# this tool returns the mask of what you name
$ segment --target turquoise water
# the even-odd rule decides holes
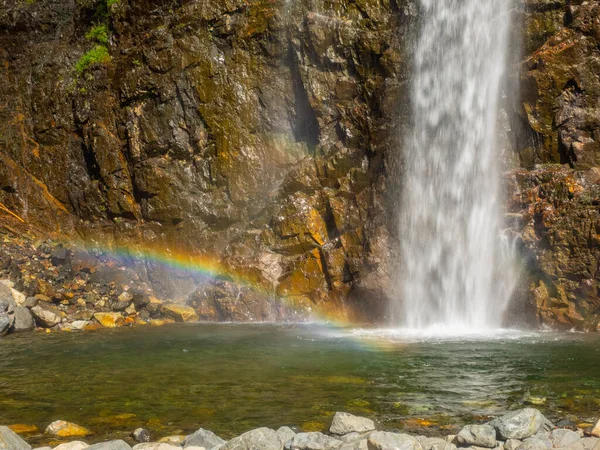
[[[336,329],[323,326],[285,325],[190,324],[160,327],[125,328],[92,332],[15,335],[0,339],[0,424],[34,424],[42,430],[53,420],[65,419],[87,427],[96,433],[87,440],[96,441],[109,436],[125,436],[138,425],[148,427],[156,437],[188,433],[203,426],[227,438],[255,427],[289,425],[312,431],[327,427],[334,412],[342,410],[373,417],[386,429],[403,429],[430,434],[449,431],[468,420],[482,421],[496,414],[532,403],[552,419],[573,415],[581,423],[596,419],[600,408],[600,335],[506,332],[498,335],[445,338],[368,330]],[[28,436],[31,442],[49,442],[41,435]]]

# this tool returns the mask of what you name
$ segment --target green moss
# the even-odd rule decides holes
[[[92,28],[86,35],[86,39],[97,42],[104,45],[108,44],[109,33],[106,25],[102,24],[103,25],[97,25]]]
[[[78,75],[81,75],[86,69],[95,64],[102,63],[106,63],[110,61],[110,56],[107,47],[103,45],[97,45],[92,49],[85,53],[79,60],[76,64],[75,69]]]
[[[107,0],[106,3],[108,8],[110,8],[114,5],[119,3],[119,0]]]

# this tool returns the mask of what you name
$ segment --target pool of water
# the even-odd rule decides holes
[[[600,410],[600,336],[570,333],[528,333],[512,331],[467,336],[298,325],[191,324],[160,327],[125,328],[83,333],[62,333],[15,335],[0,339],[0,424],[34,424],[42,430],[53,420],[64,419],[86,426],[96,433],[88,441],[102,440],[108,436],[124,436],[139,425],[149,428],[156,437],[188,433],[202,426],[227,438],[255,427],[290,425],[307,430],[326,429],[334,412],[342,410],[375,418],[383,427],[433,434],[441,429],[448,432],[466,421],[481,421],[507,410],[533,404],[552,419],[572,415],[582,422],[595,420]],[[42,435],[29,436],[30,442],[49,442]]]

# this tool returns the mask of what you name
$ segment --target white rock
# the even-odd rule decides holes
[[[153,442],[149,442],[147,443],[141,443],[134,446],[132,450],[181,450],[181,447],[177,445],[167,443]]]
[[[61,444],[54,448],[54,450],[80,450],[88,448],[90,446],[86,443],[81,441],[74,441],[67,443]]]
[[[598,420],[598,421],[593,428],[591,432],[591,435],[596,437],[600,437],[600,420]]]
[[[375,431],[369,435],[368,442],[368,450],[422,450],[422,446],[416,438],[407,434],[393,433],[389,432]]]
[[[375,423],[370,419],[353,415],[345,412],[336,412],[331,425],[329,429],[330,433],[337,435],[343,435],[354,432],[362,433],[375,430]]]
[[[576,432],[571,430],[565,429],[554,429],[551,433],[549,438],[554,448],[558,448],[569,447],[577,443],[580,439],[580,435]]]

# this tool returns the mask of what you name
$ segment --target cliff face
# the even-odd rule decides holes
[[[176,253],[209,255],[221,260],[226,273],[235,273],[263,291],[273,292],[300,307],[319,307],[364,318],[382,317],[396,239],[391,209],[400,162],[401,138],[408,126],[411,25],[418,19],[418,4],[407,0],[304,0],[281,2],[266,0],[143,1],[139,0],[6,0],[0,10],[0,203],[34,228],[76,238],[96,247],[159,248]],[[600,97],[600,12],[595,2],[529,1],[515,12],[526,28],[523,63],[518,66],[523,94],[511,126],[512,154],[520,167],[511,176],[509,208],[530,264],[522,291],[538,321],[592,327],[600,304],[598,295],[599,235],[598,198],[600,123],[598,106]],[[260,314],[240,313],[237,287],[220,279],[192,295],[189,302],[218,318],[260,318]],[[154,288],[170,296],[185,298],[195,287],[191,280],[172,279],[162,266],[146,261],[142,268]],[[21,222],[6,212],[1,219],[10,227]],[[569,164],[562,168],[534,168],[545,163]],[[228,310],[228,316],[209,312]]]

